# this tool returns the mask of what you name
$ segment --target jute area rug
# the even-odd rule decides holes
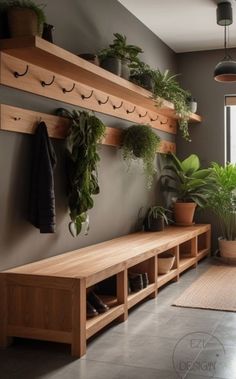
[[[206,272],[189,287],[173,304],[174,306],[195,308],[208,309],[227,311],[231,311],[236,312],[236,267],[234,266],[217,265],[212,267]]]

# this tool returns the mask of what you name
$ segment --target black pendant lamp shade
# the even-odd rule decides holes
[[[223,2],[218,4],[217,11],[217,23],[222,26],[224,26],[224,42],[225,56],[222,61],[217,64],[214,71],[214,79],[219,82],[236,82],[236,63],[228,53],[227,44],[227,36],[226,34],[227,30],[227,26],[231,25],[233,21],[232,11],[232,7],[230,2]]]
[[[233,20],[232,7],[230,2],[222,2],[218,4],[217,11],[217,24],[221,25],[222,26],[228,26],[232,24]]]

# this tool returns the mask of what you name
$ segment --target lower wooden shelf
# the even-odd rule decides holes
[[[123,304],[112,308],[106,312],[95,317],[87,320],[86,323],[86,336],[87,340],[89,338],[100,330],[104,327],[123,314],[124,314],[124,306]]]
[[[179,264],[179,271],[180,273],[186,270],[192,266],[196,264],[196,257],[188,257],[184,256],[186,257],[180,257]]]
[[[129,309],[142,300],[147,297],[156,290],[156,286],[155,283],[152,283],[142,290],[139,290],[141,291],[135,293],[131,293],[128,297],[128,309]]]
[[[209,254],[209,249],[207,248],[205,249],[199,250],[197,256],[197,261],[198,261],[205,257]]]
[[[168,282],[172,280],[173,279],[178,277],[178,269],[172,269],[171,271],[166,274],[161,274],[163,275],[158,274],[157,281],[157,287],[159,288],[164,285]]]

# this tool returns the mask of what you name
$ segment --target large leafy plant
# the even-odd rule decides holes
[[[168,191],[173,193],[177,200],[181,202],[194,202],[200,207],[205,207],[207,203],[208,199],[208,193],[210,185],[208,181],[210,170],[208,169],[200,169],[200,162],[198,156],[194,154],[190,155],[190,156],[181,162],[174,153],[168,156],[166,165],[163,168],[164,172],[161,178],[162,185],[164,190]]]
[[[122,60],[127,59],[130,63],[136,60],[138,54],[143,52],[143,50],[139,47],[135,45],[133,45],[127,44],[127,37],[124,35],[119,34],[121,33],[114,33],[114,37],[113,43],[109,45],[109,48],[101,50],[99,53],[99,58],[102,60],[106,58],[107,57],[114,57],[118,58]]]
[[[221,236],[227,240],[236,240],[236,164],[228,164],[224,167],[216,163],[212,163],[211,169],[210,180],[212,185],[209,190],[208,206],[214,213],[217,217],[219,224],[221,232]]]
[[[71,112],[65,109],[60,109],[57,113],[63,116],[69,117],[71,120],[70,131],[66,141],[66,153],[68,185],[68,202],[70,213],[71,222],[69,225],[69,229],[72,235],[78,235],[81,231],[82,225],[87,219],[87,211],[93,207],[94,203],[92,196],[98,194],[99,190],[97,170],[97,165],[100,159],[97,150],[97,146],[105,134],[105,126],[96,116],[84,111],[80,112],[75,110]]]
[[[149,125],[133,125],[126,129],[124,133],[123,143],[122,147],[123,151],[123,159],[127,162],[129,167],[132,160],[142,160],[143,165],[145,174],[147,179],[147,187],[150,188],[152,184],[154,174],[156,172],[154,164],[154,159],[160,144],[160,137],[156,135]]]
[[[153,71],[154,84],[153,97],[158,100],[157,106],[161,105],[161,100],[158,98],[162,98],[169,101],[173,103],[177,114],[179,117],[179,121],[178,119],[180,129],[185,140],[190,141],[190,137],[188,127],[188,122],[190,115],[188,100],[190,93],[182,88],[175,78],[179,75],[170,75],[169,70],[166,70],[162,73],[159,69]]]

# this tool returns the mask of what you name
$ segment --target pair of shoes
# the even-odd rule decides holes
[[[147,287],[149,283],[148,274],[146,273],[137,273],[129,272],[129,286],[131,290],[131,292],[137,292]]]
[[[87,298],[87,317],[90,318],[96,316],[100,313],[104,313],[109,310],[109,307],[96,295],[94,291],[92,291],[88,293]]]

